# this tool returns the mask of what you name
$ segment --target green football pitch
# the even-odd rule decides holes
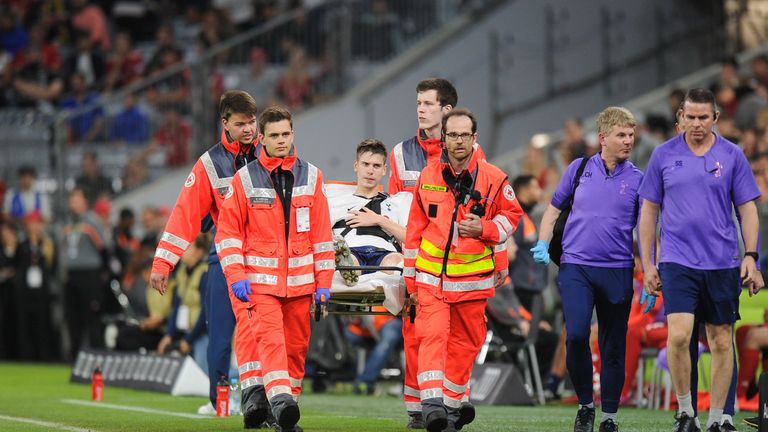
[[[106,387],[104,402],[90,402],[90,386],[68,383],[70,368],[64,365],[35,365],[0,363],[0,431],[231,431],[242,430],[241,417],[219,418],[196,416],[196,409],[206,400],[193,397],[173,397],[167,394]],[[395,397],[358,396],[335,391],[327,394],[306,394],[301,397],[302,419],[299,424],[308,431],[405,431],[406,418],[402,403]],[[571,431],[575,410],[575,406],[553,405],[544,407],[478,407],[478,419],[463,430],[470,431]],[[621,409],[620,414],[621,431],[670,431],[674,419],[670,412],[631,409]],[[738,414],[736,418],[738,430],[755,431],[741,423],[746,414]]]

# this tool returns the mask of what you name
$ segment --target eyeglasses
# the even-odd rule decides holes
[[[473,137],[476,134],[472,133],[461,133],[461,134],[454,132],[450,132],[445,134],[446,138],[451,139],[449,140],[457,141],[460,137],[462,141],[466,141]]]

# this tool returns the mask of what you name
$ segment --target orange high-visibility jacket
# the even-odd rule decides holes
[[[323,174],[318,168],[296,157],[293,153],[285,158],[274,158],[261,151],[258,159],[239,170],[232,181],[232,189],[222,204],[217,225],[216,245],[220,260],[228,285],[241,280],[249,280],[254,293],[274,295],[281,297],[294,297],[313,293],[316,287],[330,288],[335,265],[335,261],[328,205],[323,189]],[[270,175],[278,167],[291,172],[294,178],[289,221],[289,234],[287,240],[283,205],[277,194]]]
[[[439,161],[430,162],[418,178],[410,212],[404,249],[404,276],[408,293],[414,293],[417,283],[434,290],[435,295],[449,302],[488,298],[493,295],[497,276],[505,276],[507,270],[506,241],[513,233],[523,213],[506,175],[500,169],[480,159],[479,152],[473,152],[468,167],[461,175],[473,177],[474,188],[482,198],[474,197],[465,205],[462,200],[457,206],[454,192],[444,179],[443,169],[455,174],[444,154]],[[486,213],[482,218],[482,235],[478,238],[459,237],[457,229],[458,224],[478,201],[484,202],[487,197]]]
[[[393,147],[389,157],[390,173],[388,188],[388,192],[391,196],[404,191],[413,192],[416,182],[420,173],[428,163],[439,159],[442,149],[442,145],[440,139],[429,139],[423,130],[418,130],[417,135],[399,143]],[[478,153],[479,159],[485,160],[485,155],[480,146],[475,142],[474,151]]]
[[[167,274],[175,267],[183,253],[200,232],[202,220],[210,213],[215,224],[217,222],[220,206],[227,192],[233,176],[237,170],[235,159],[242,149],[239,141],[229,141],[226,131],[223,131],[220,142],[213,146],[202,155],[194,165],[181,190],[156,250],[152,268],[153,272]],[[253,150],[258,154],[258,147]]]

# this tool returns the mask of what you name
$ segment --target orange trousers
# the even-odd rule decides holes
[[[417,379],[418,367],[419,342],[417,338],[415,322],[411,323],[410,318],[407,313],[403,320],[402,330],[404,345],[405,362],[404,381],[404,400],[406,408],[409,413],[414,413],[421,412],[421,408],[419,388]]]
[[[486,320],[484,311],[487,303],[486,299],[447,303],[435,296],[430,288],[418,287],[419,304],[417,313],[416,328],[417,336],[420,343],[418,355],[418,373],[417,378],[424,415],[433,409],[438,399],[442,399],[442,406],[451,409],[458,409],[463,401],[468,401],[469,384],[473,363],[486,337]]]
[[[293,297],[279,297],[255,293],[251,298],[253,302],[252,315],[249,321],[252,325],[253,332],[258,342],[258,354],[262,365],[264,386],[269,401],[276,395],[287,394],[297,398],[301,391],[305,360],[308,349],[310,334],[310,307],[313,295]]]
[[[263,385],[262,368],[261,362],[259,361],[257,339],[251,324],[249,322],[251,313],[248,310],[248,303],[243,302],[236,298],[229,288],[229,294],[236,323],[234,339],[234,349],[237,362],[240,379],[241,389],[244,390],[257,385]]]

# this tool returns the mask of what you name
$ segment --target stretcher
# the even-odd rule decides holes
[[[331,287],[331,298],[329,302],[329,307],[321,309],[321,313],[314,315],[317,320],[323,315],[329,314],[340,315],[378,315],[383,314],[400,315],[405,307],[406,292],[402,276],[402,268],[395,266],[361,266],[337,265],[334,274]],[[329,199],[340,194],[355,192],[355,183],[339,182],[329,182],[324,185],[326,194]],[[373,271],[373,273],[361,275],[353,286],[349,286],[342,276],[340,271]],[[387,312],[374,310],[377,306],[383,306]]]

